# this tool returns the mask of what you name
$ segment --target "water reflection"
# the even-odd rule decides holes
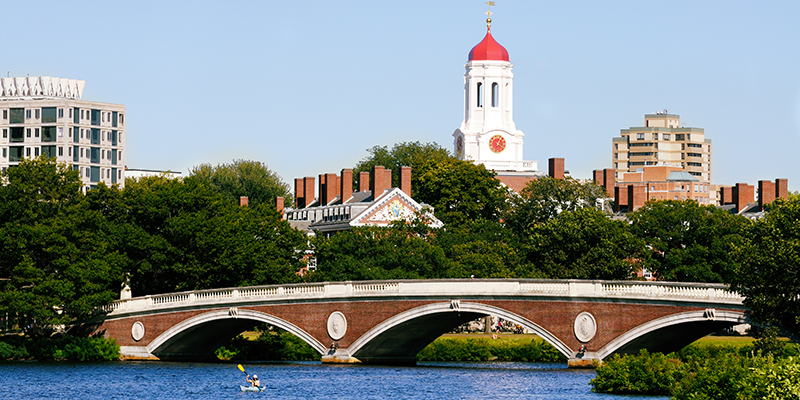
[[[258,396],[286,399],[324,398],[329,399],[551,399],[621,399],[626,397],[591,393],[588,383],[595,375],[594,370],[569,370],[562,364],[488,362],[476,363],[422,363],[416,367],[361,366],[355,365],[322,365],[318,363],[269,363],[245,365],[249,373],[256,373],[267,389],[263,394],[238,392],[238,385],[245,384],[243,373],[233,364],[146,362],[117,362],[85,364],[51,363],[14,363],[0,364],[0,382],[4,398],[95,399],[201,399],[248,398]],[[657,397],[647,399],[667,399]]]

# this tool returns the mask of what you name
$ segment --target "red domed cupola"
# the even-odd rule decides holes
[[[508,51],[494,39],[491,34],[490,27],[487,27],[487,33],[483,40],[480,43],[473,47],[469,54],[468,61],[488,60],[509,61]]]

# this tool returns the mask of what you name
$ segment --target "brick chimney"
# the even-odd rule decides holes
[[[627,186],[617,186],[614,188],[615,194],[615,211],[618,212],[623,208],[627,209],[628,203],[628,191]],[[629,208],[628,211],[632,211]]]
[[[603,175],[603,171],[601,170],[593,170],[593,182],[597,184],[597,185],[604,186]]]
[[[304,206],[307,207],[313,203],[315,199],[315,177],[305,177],[304,180]]]
[[[613,197],[614,189],[616,185],[615,169],[603,169],[603,186],[605,187],[609,197]]]
[[[564,158],[550,158],[548,161],[548,172],[550,177],[557,179],[564,179]]]
[[[372,192],[373,198],[377,198],[382,194],[384,190],[391,188],[391,171],[392,170],[387,170],[382,166],[374,166],[372,173],[370,189]],[[388,171],[388,183],[386,178],[387,172]]]
[[[411,196],[411,177],[412,167],[401,167],[400,176],[400,189],[404,192],[409,196]]]
[[[754,203],[754,186],[744,183],[737,183],[732,189],[733,201],[736,207],[736,213],[738,213],[749,203]]]
[[[720,187],[721,195],[720,205],[725,205],[734,204],[733,197],[733,187],[722,187],[721,189]]]
[[[785,200],[788,199],[788,179],[777,179],[775,180],[776,198],[781,198]]]
[[[646,201],[646,186],[638,185],[628,185],[628,211],[634,211],[638,209],[644,205]]]
[[[249,198],[246,196],[240,196],[239,199],[239,206],[245,207],[248,206],[249,202]]]
[[[770,203],[775,200],[776,194],[776,185],[773,181],[760,180],[758,183],[758,201],[759,207],[762,211],[765,205]]]
[[[305,199],[304,182],[303,178],[294,178],[294,194],[295,202],[294,200],[295,208],[300,209],[305,207],[306,203]]]
[[[340,173],[340,185],[339,192],[341,195],[341,202],[343,203],[349,199],[352,195],[353,189],[353,181],[352,183],[353,175],[353,169],[342,169]]]
[[[366,171],[362,171],[359,175],[359,183],[358,181],[359,188],[359,192],[364,192],[369,191],[371,187],[370,182],[370,172]]]
[[[276,197],[276,209],[281,216],[283,217],[284,213],[284,197]]]

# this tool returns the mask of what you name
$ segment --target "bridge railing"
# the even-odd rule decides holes
[[[741,304],[743,298],[737,293],[728,290],[726,286],[721,284],[625,281],[543,280],[497,280],[458,279],[454,280],[412,280],[345,282],[331,282],[308,284],[278,285],[216,289],[154,295],[118,300],[104,308],[111,314],[211,304],[243,304],[261,301],[312,298],[354,298],[376,296],[446,296],[452,299],[468,298],[472,296],[559,297],[574,297],[650,299],[683,301],[692,300],[733,304]]]

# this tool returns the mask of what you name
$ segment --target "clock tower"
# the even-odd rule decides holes
[[[469,54],[464,77],[464,119],[460,127],[453,133],[455,154],[462,159],[485,165],[487,169],[498,171],[537,172],[537,161],[523,161],[523,132],[517,129],[513,121],[513,80],[512,65],[509,61],[508,51],[494,39],[491,33],[491,18],[487,18],[487,32],[482,41],[472,48]]]

